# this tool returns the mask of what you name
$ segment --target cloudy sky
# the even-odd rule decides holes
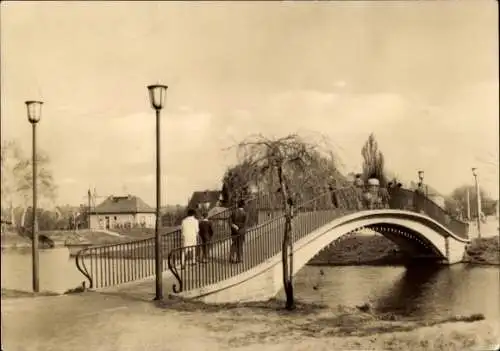
[[[374,132],[386,157],[388,168],[404,179],[414,179],[419,168],[425,170],[426,181],[442,192],[448,192],[458,185],[472,181],[470,167],[478,166],[482,185],[496,197],[498,193],[498,173],[499,115],[497,1],[452,2],[254,2],[157,2],[10,2],[1,4],[1,100],[2,138],[18,139],[29,153],[31,142],[24,101],[39,98],[45,101],[42,120],[39,125],[39,147],[49,153],[59,189],[59,203],[82,203],[89,185],[101,195],[133,193],[154,205],[155,138],[154,113],[149,104],[146,85],[159,82],[169,85],[167,108],[163,111],[162,136],[162,155],[164,180],[163,203],[186,203],[192,191],[218,187],[225,168],[235,160],[235,155],[222,149],[255,132],[276,136],[299,131],[318,131],[329,137],[345,165],[345,171],[357,171],[361,163],[360,149],[370,132]]]

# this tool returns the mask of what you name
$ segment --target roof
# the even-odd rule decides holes
[[[155,209],[146,204],[143,200],[136,196],[129,195],[125,196],[111,196],[106,199],[92,210],[91,214],[110,214],[133,213],[155,213]]]
[[[212,208],[216,206],[219,200],[222,193],[221,191],[217,190],[207,190],[203,191],[197,191],[193,193],[189,201],[188,206],[190,208],[194,209],[198,208],[198,205],[204,203],[209,203],[209,208]]]

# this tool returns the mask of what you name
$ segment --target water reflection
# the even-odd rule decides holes
[[[416,266],[404,267],[400,266],[388,267],[320,267],[307,266],[300,271],[295,281],[297,297],[302,300],[327,304],[333,306],[340,304],[353,306],[369,302],[379,311],[390,312],[403,316],[426,317],[446,317],[452,315],[465,315],[475,313],[482,313],[488,318],[500,319],[500,290],[499,281],[500,267],[495,266],[485,267],[474,267],[460,264],[451,266]],[[318,274],[321,268],[325,274]]]
[[[419,316],[427,315],[432,311],[432,307],[429,311],[429,305],[425,303],[430,298],[439,298],[439,296],[431,296],[436,292],[443,289],[436,289],[436,285],[444,283],[442,282],[448,278],[443,277],[443,270],[448,267],[424,266],[412,266],[406,268],[402,273],[400,278],[389,288],[381,292],[379,296],[371,301],[379,312],[392,312],[400,315],[409,316]]]

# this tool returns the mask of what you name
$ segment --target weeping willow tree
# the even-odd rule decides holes
[[[251,182],[255,171],[252,165],[245,161],[228,168],[223,176],[222,187],[223,206],[228,207],[234,206],[241,200],[246,200],[250,198],[251,194],[252,186]]]
[[[326,148],[319,142],[310,142],[297,135],[293,134],[282,138],[269,138],[259,135],[250,137],[237,145],[238,156],[246,168],[245,176],[247,181],[256,184],[264,184],[269,187],[277,186],[274,190],[280,194],[279,198],[285,214],[285,226],[282,244],[283,280],[284,289],[286,296],[286,308],[291,310],[295,307],[292,278],[293,274],[293,253],[292,222],[294,214],[294,207],[299,201],[303,201],[325,191],[344,179],[337,167],[337,160],[332,151]]]
[[[371,133],[363,147],[361,151],[363,158],[363,164],[362,168],[363,172],[363,179],[366,180],[370,178],[375,178],[379,180],[382,187],[385,187],[387,183],[387,178],[384,170],[385,162],[384,157],[382,153],[378,148],[378,144],[373,133]]]

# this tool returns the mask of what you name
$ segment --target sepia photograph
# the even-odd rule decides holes
[[[256,351],[500,351],[499,64],[498,0],[251,1],[10,1],[0,3],[1,225],[1,351]]]

